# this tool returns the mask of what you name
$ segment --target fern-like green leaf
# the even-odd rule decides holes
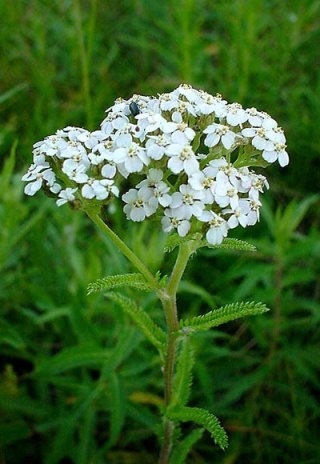
[[[114,292],[109,292],[106,296],[110,299],[118,304],[122,308],[124,312],[128,314],[144,334],[149,341],[157,348],[161,356],[163,357],[165,349],[166,343],[166,335],[164,331],[156,324],[153,321],[147,313],[138,306],[137,306],[135,302],[128,298],[124,296]]]
[[[192,371],[194,363],[193,349],[188,338],[184,337],[182,341],[180,350],[177,359],[177,366],[173,384],[173,393],[170,405],[172,407],[179,405],[185,405],[189,398],[190,394],[190,390],[192,382]]]
[[[200,439],[204,431],[204,428],[198,428],[193,430],[179,443],[175,447],[170,459],[170,464],[184,464],[186,460],[188,454],[191,450],[196,442]]]
[[[196,246],[195,249],[201,246],[201,235],[198,233],[191,236],[186,237],[182,237],[175,233],[174,233],[170,235],[169,235],[167,239],[165,244],[164,251],[167,253],[172,251],[177,247],[178,247],[184,243],[192,241],[200,243],[199,244],[199,246]]]
[[[233,238],[225,238],[221,244],[217,245],[210,245],[206,240],[202,240],[200,246],[201,247],[207,247],[217,249],[222,249],[240,251],[247,251],[252,252],[256,251],[256,247],[248,242]]]
[[[186,239],[182,237],[181,237],[177,234],[173,233],[175,234],[170,234],[167,238],[164,248],[165,253],[171,252],[172,251],[177,247],[183,243],[184,243]]]
[[[139,290],[148,291],[155,290],[146,280],[142,274],[138,273],[130,273],[132,274],[127,274],[108,276],[104,278],[99,279],[94,282],[89,284],[87,289],[88,295],[94,292],[105,291],[119,287],[131,287],[135,288]]]
[[[216,444],[223,450],[227,448],[228,444],[228,438],[226,433],[224,429],[221,425],[217,417],[205,410],[200,408],[181,406],[183,407],[176,407],[172,409],[170,408],[166,411],[166,415],[170,420],[184,422],[192,421],[200,425],[210,432],[211,435]]]
[[[269,310],[264,303],[248,302],[242,302],[240,303],[233,303],[199,316],[196,316],[188,320],[182,320],[180,323],[181,329],[189,331],[200,331],[207,330],[225,323],[245,316],[262,314]]]

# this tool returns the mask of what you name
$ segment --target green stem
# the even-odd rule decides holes
[[[165,316],[167,327],[167,347],[165,355],[164,370],[164,399],[165,407],[169,406],[172,398],[177,346],[177,335],[179,327],[179,323],[176,300],[176,297],[179,285],[191,254],[197,249],[198,241],[190,241],[180,245],[179,250],[175,264],[166,287],[162,288],[157,280],[154,276],[135,254],[105,222],[101,218],[96,212],[86,211],[88,216],[102,232],[106,233],[107,235],[122,253],[143,275],[149,284],[150,283],[156,292],[162,304]],[[164,416],[163,429],[163,441],[158,462],[158,464],[168,464],[172,450],[175,425],[176,424]]]
[[[161,299],[167,325],[167,350],[165,355],[164,374],[164,399],[165,407],[168,407],[171,401],[173,390],[173,384],[175,368],[177,344],[177,332],[179,328],[179,323],[176,300],[176,296],[178,288],[180,282],[191,254],[196,250],[196,242],[186,242],[180,246],[177,258],[167,286],[164,290]],[[158,464],[168,464],[173,444],[173,438],[175,426],[174,422],[164,417],[163,430],[163,440],[159,458]]]
[[[86,211],[86,213],[90,219],[94,222],[99,229],[107,235],[122,253],[133,265],[137,269],[142,273],[148,283],[158,292],[162,290],[159,283],[152,273],[149,270],[135,254],[120,238],[116,233],[112,231],[109,227],[101,218],[96,212]]]

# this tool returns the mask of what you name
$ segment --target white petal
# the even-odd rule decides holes
[[[177,228],[178,234],[182,237],[186,236],[190,229],[190,225],[189,221],[185,220],[183,220],[178,226]]]
[[[140,222],[144,220],[146,215],[145,212],[144,208],[139,208],[133,207],[130,213],[130,219],[135,222]]]
[[[286,151],[283,151],[279,153],[278,160],[281,167],[288,165],[289,161],[289,157]]]

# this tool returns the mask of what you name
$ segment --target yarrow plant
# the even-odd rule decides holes
[[[56,199],[57,207],[68,203],[74,208],[83,210],[133,264],[139,273],[107,277],[90,285],[89,292],[103,290],[128,285],[141,290],[154,291],[163,305],[166,323],[166,331],[156,325],[149,315],[124,296],[110,291],[107,295],[129,314],[159,351],[164,373],[164,396],[162,445],[158,464],[182,462],[192,444],[201,436],[197,428],[183,440],[175,431],[181,422],[193,421],[210,432],[215,442],[223,449],[227,447],[227,437],[217,418],[207,411],[186,406],[190,392],[193,358],[190,340],[191,334],[246,315],[262,313],[268,309],[261,303],[235,303],[185,321],[179,319],[176,301],[176,293],[189,258],[199,248],[205,246],[252,249],[249,244],[227,237],[231,228],[252,226],[258,221],[261,204],[260,196],[269,186],[266,177],[250,168],[263,168],[276,161],[283,167],[289,163],[284,133],[275,120],[266,113],[253,108],[246,109],[237,103],[229,103],[219,95],[214,96],[186,85],[180,85],[176,90],[153,97],[136,95],[128,100],[120,98],[108,109],[99,129],[92,132],[82,128],[66,127],[34,145],[33,163],[21,180],[26,181],[25,193],[32,196],[41,189]],[[103,219],[111,202],[121,203],[126,220],[136,222],[153,221],[153,226],[161,228],[168,236],[165,252],[178,248],[176,262],[170,275],[165,279],[153,274]]]

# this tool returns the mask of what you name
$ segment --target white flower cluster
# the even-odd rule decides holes
[[[42,188],[56,198],[58,207],[68,202],[84,209],[108,204],[115,196],[123,201],[126,218],[133,221],[142,221],[152,216],[160,219],[164,232],[176,231],[181,237],[198,232],[204,233],[209,244],[220,244],[230,229],[240,226],[244,227],[255,224],[259,219],[260,202],[258,197],[268,185],[265,177],[250,170],[251,166],[265,166],[277,160],[282,167],[289,163],[283,131],[269,115],[254,108],[245,109],[238,103],[229,104],[219,95],[214,96],[185,84],[171,92],[154,97],[135,95],[129,100],[118,99],[108,110],[99,130],[91,132],[81,128],[68,127],[34,145],[32,164],[22,180],[28,182],[25,188],[26,195],[33,195]]]

